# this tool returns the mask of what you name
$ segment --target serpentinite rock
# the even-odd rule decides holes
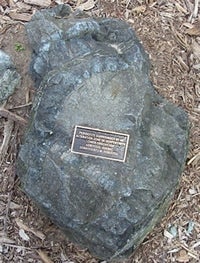
[[[68,6],[62,5],[55,8],[36,12],[33,18],[27,25],[27,33],[33,52],[33,58],[31,66],[31,73],[38,88],[33,107],[30,123],[20,150],[17,165],[17,171],[25,191],[52,220],[63,229],[69,239],[88,249],[92,254],[101,259],[109,260],[120,259],[130,254],[142,241],[164,214],[175,191],[183,168],[187,152],[188,138],[188,121],[186,113],[181,109],[159,96],[153,87],[149,78],[149,59],[131,27],[123,21],[111,18],[90,18],[79,12],[72,13]],[[82,126],[121,133],[129,135],[129,140],[126,159],[124,162],[75,153],[71,149],[74,127]]]
[[[17,73],[13,63],[10,58],[11,57],[1,50],[0,51],[0,102],[2,103],[6,100],[7,100],[10,95],[12,95],[12,94],[17,86],[20,82],[20,75]]]

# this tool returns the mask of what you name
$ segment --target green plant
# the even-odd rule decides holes
[[[25,49],[21,43],[15,43],[15,51],[20,52],[25,50]]]

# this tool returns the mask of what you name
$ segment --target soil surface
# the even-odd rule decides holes
[[[69,242],[59,229],[43,214],[21,190],[20,183],[15,171],[15,162],[19,147],[28,121],[32,100],[34,96],[34,86],[29,75],[29,66],[31,59],[31,53],[25,33],[24,25],[38,9],[54,6],[61,3],[67,3],[74,9],[79,8],[94,16],[115,17],[125,20],[132,25],[150,57],[152,65],[151,76],[152,82],[159,93],[169,100],[187,111],[191,125],[189,150],[186,165],[178,188],[166,215],[163,219],[146,238],[140,246],[130,257],[121,263],[139,263],[200,262],[200,256],[200,2],[195,0],[139,0],[135,1],[127,0],[71,1],[59,0],[55,1],[45,0],[26,0],[22,1],[12,0],[0,0],[0,48],[9,54],[22,78],[20,84],[13,95],[0,108],[0,263],[14,262],[53,263],[104,263],[91,256],[89,252]]]

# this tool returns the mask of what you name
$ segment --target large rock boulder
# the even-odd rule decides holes
[[[1,50],[0,51],[0,103],[2,103],[7,100],[10,95],[12,95],[13,92],[20,82],[20,75],[17,73],[13,63],[10,58],[11,57]]]
[[[131,27],[123,21],[109,18],[93,18],[87,17],[80,13],[71,13],[69,7],[63,5],[52,9],[37,12],[27,26],[27,32],[33,52],[33,59],[31,67],[31,72],[38,88],[33,108],[29,127],[19,153],[17,168],[24,190],[53,221],[64,230],[69,239],[85,247],[98,258],[109,260],[121,258],[131,253],[140,243],[164,213],[173,195],[179,180],[186,156],[188,140],[188,122],[186,114],[183,110],[168,102],[155,92],[148,75],[149,67],[148,58]],[[83,126],[87,129],[76,128],[76,137],[73,137],[75,126]],[[115,133],[106,133],[101,130],[107,130]],[[102,154],[103,146],[107,149]],[[119,159],[113,158],[115,153]],[[97,151],[91,155],[92,150]]]

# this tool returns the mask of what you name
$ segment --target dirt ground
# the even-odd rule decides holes
[[[23,193],[20,187],[20,183],[15,173],[15,162],[18,150],[29,116],[32,98],[34,97],[34,87],[28,73],[31,54],[24,31],[24,25],[38,9],[55,6],[60,3],[68,3],[74,9],[78,7],[94,16],[115,17],[125,20],[132,25],[150,57],[152,65],[151,74],[152,81],[158,92],[166,98],[187,111],[191,123],[189,151],[184,171],[178,188],[166,215],[163,219],[145,239],[144,241],[131,257],[123,262],[129,263],[200,262],[200,0],[112,0],[108,1],[104,0],[71,1],[29,0],[20,1],[14,0],[0,0],[0,48],[10,54],[15,65],[22,77],[21,84],[5,104],[0,106],[0,234],[0,263],[14,262],[19,263],[24,262],[43,263],[93,263],[102,262],[92,257],[87,250],[84,250],[69,242],[59,229],[54,226]]]

